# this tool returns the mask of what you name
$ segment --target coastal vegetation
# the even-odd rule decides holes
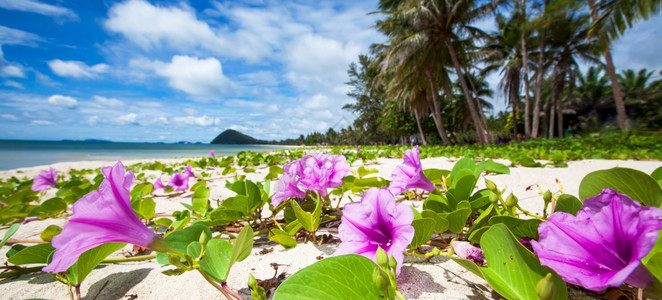
[[[314,132],[293,141],[302,144],[407,144],[415,134],[419,144],[485,144],[514,140],[542,138],[551,139],[575,135],[630,130],[660,131],[662,124],[662,70],[615,70],[610,47],[636,23],[660,12],[660,1],[578,1],[556,0],[534,1],[401,1],[381,0],[376,14],[381,18],[373,25],[387,37],[386,41],[372,46],[370,53],[361,55],[348,69],[350,93],[355,102],[344,106],[358,117],[348,128],[331,128],[326,132]],[[504,100],[509,108],[505,111],[489,115],[495,103],[489,103],[488,98]],[[472,25],[492,19],[497,25],[495,32],[485,32]],[[491,73],[499,76],[498,91],[491,90],[486,79]]]

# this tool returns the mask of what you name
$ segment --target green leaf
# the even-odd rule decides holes
[[[633,169],[616,167],[611,169],[597,171],[590,173],[584,177],[580,184],[579,191],[579,196],[582,201],[588,198],[598,195],[603,189],[608,187],[619,192],[627,195],[632,199],[640,202],[645,205],[659,207],[662,203],[662,189],[655,179],[646,173]]]
[[[297,218],[302,225],[304,229],[308,230],[310,232],[316,231],[319,226],[321,211],[321,201],[315,199],[315,208],[313,213],[309,213],[303,210],[297,201],[291,201],[292,208]]]
[[[34,264],[47,264],[49,257],[55,250],[49,242],[44,244],[38,244],[33,246],[27,247],[21,250],[7,259],[7,261],[15,265]]]
[[[200,215],[204,215],[207,211],[209,207],[209,197],[210,191],[207,187],[203,186],[198,186],[200,187],[196,188],[192,196],[192,209]]]
[[[435,225],[433,229],[433,231],[439,233],[443,233],[449,229],[449,223],[447,219],[441,217],[440,214],[435,212],[431,210],[423,210],[421,213],[421,217],[424,218],[430,218],[434,220],[435,221]]]
[[[476,170],[476,165],[473,159],[465,157],[456,162],[453,167],[450,174],[451,179],[451,183],[452,183],[462,176],[465,176],[465,174],[474,174],[475,168]]]
[[[510,174],[510,168],[503,164],[499,163],[496,162],[491,159],[490,159],[486,161],[485,160],[484,170],[489,173],[504,174]]]
[[[454,233],[460,233],[465,226],[468,219],[472,212],[470,205],[468,201],[463,201],[458,204],[458,209],[450,213],[445,217],[449,224],[449,230]],[[470,206],[467,209],[466,205]]]
[[[378,270],[378,266],[371,260],[359,255],[350,254],[330,257],[317,262],[295,273],[279,286],[274,295],[274,300],[287,299],[381,299],[383,293],[377,286],[373,279],[373,273]]]
[[[171,233],[163,239],[169,244],[171,248],[181,253],[186,253],[188,245],[192,242],[197,242],[202,232],[206,233],[208,237],[212,236],[211,230],[206,226],[200,224],[196,224],[189,227]],[[164,265],[168,265],[169,263],[166,253],[157,253],[157,262]]]
[[[155,216],[155,210],[156,204],[154,200],[150,197],[145,197],[140,203],[140,215],[146,219],[149,220],[153,219]]]
[[[441,185],[441,178],[449,176],[450,172],[449,170],[446,170],[431,168],[429,169],[425,169],[423,170],[424,174],[428,180],[430,180],[433,184],[437,185]]]
[[[0,242],[0,249],[5,244],[8,239],[16,233],[20,226],[20,223],[15,223],[11,225],[5,234],[3,238]]]
[[[662,188],[662,167],[659,167],[651,173],[651,177],[655,179]]]
[[[107,243],[88,250],[81,254],[77,262],[72,265],[68,270],[66,277],[71,284],[75,285],[79,285],[94,268],[109,255],[118,250],[123,248],[126,244],[124,243]]]
[[[269,240],[272,241],[276,242],[282,245],[287,248],[291,248],[296,246],[297,244],[296,240],[289,235],[285,232],[279,229],[271,229],[270,233],[269,234]]]
[[[575,215],[582,207],[582,202],[577,198],[571,195],[567,194],[563,194],[557,199],[555,207],[555,212],[560,211],[568,213]]]
[[[407,248],[414,249],[425,243],[429,240],[432,235],[437,224],[434,218],[421,218],[416,220],[413,220],[412,225],[414,227],[415,233],[411,243]]]
[[[538,225],[543,221],[536,219],[521,219],[516,217],[508,216],[494,216],[489,219],[489,225],[502,224],[506,225],[508,228],[517,238],[526,237],[538,239]]]
[[[67,209],[67,205],[65,201],[60,198],[56,197],[47,200],[42,203],[38,206],[30,211],[29,216],[51,216],[59,214]]]
[[[360,179],[366,176],[371,174],[375,174],[379,172],[379,170],[378,169],[370,168],[371,169],[363,167],[365,166],[360,166],[357,171]]]
[[[547,274],[552,272],[557,294],[553,299],[567,299],[567,288],[565,282],[549,268],[542,266],[535,255],[519,243],[513,235],[504,224],[495,224],[482,235],[480,244],[489,263],[487,268],[481,267],[470,261],[454,257],[450,257],[456,262],[475,274],[485,279],[493,289],[506,299],[538,299],[536,292],[536,284]]]
[[[54,236],[59,235],[62,230],[62,228],[56,225],[50,224],[52,225],[49,225],[41,232],[40,237],[43,241],[50,242]]]
[[[231,265],[237,262],[242,261],[250,255],[253,245],[254,232],[249,224],[242,229],[237,238],[235,242],[230,260]]]
[[[207,243],[205,256],[200,262],[200,266],[213,280],[218,282],[225,281],[227,278],[231,264],[230,258],[233,251],[233,247],[228,241],[217,239],[212,239]]]
[[[472,194],[476,184],[477,178],[472,174],[465,174],[457,179],[452,183],[453,187],[445,194],[448,199],[450,208],[454,208],[460,201],[469,200]]]

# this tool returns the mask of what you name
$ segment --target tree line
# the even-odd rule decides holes
[[[591,0],[585,1],[551,0],[534,1],[516,0],[477,1],[465,0],[380,0],[377,12],[381,17],[373,26],[386,36],[385,42],[372,45],[369,53],[360,55],[357,63],[352,63],[348,70],[350,91],[348,95],[357,101],[342,108],[357,114],[352,126],[338,131],[331,128],[325,133],[315,132],[289,141],[293,143],[314,144],[382,144],[405,143],[438,144],[495,143],[513,139],[558,138],[573,134],[609,130],[660,130],[662,122],[662,70],[615,70],[610,46],[636,23],[659,13],[662,0]],[[487,100],[499,94],[506,100],[509,110],[488,116],[494,105]],[[486,32],[473,25],[486,18],[493,18],[497,26],[496,32]],[[500,79],[497,92],[490,89],[485,77],[496,73]]]

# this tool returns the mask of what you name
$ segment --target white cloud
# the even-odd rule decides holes
[[[77,20],[78,16],[71,10],[67,8],[52,5],[32,0],[4,0],[0,2],[0,7],[9,10],[15,10],[40,14],[50,16],[59,17],[63,17],[72,20]]]
[[[10,80],[6,81],[4,83],[5,86],[12,87],[19,89],[25,89],[25,87],[21,84],[18,82]]]
[[[124,106],[124,104],[122,101],[115,98],[110,98],[94,95],[96,96],[93,96],[94,101],[101,105],[105,107],[116,108]]]
[[[7,27],[0,25],[0,44],[7,45],[21,45],[33,47],[37,46],[37,42],[42,40],[40,37],[32,33],[27,32]]]
[[[91,66],[89,66],[83,62],[79,61],[63,61],[59,59],[49,60],[48,64],[52,71],[56,74],[63,77],[84,78],[94,78],[100,74],[108,71],[110,67],[106,64],[101,63]]]
[[[81,122],[84,124],[91,125],[96,125],[99,120],[99,117],[95,115],[93,116],[91,116]]]
[[[5,77],[12,77],[25,78],[26,76],[21,67],[16,65],[9,65],[2,67],[0,70],[0,76]]]
[[[169,86],[173,88],[194,96],[217,96],[225,93],[231,82],[223,73],[222,67],[220,61],[212,57],[204,59],[200,59],[193,57],[177,55],[172,57],[171,62],[167,63],[156,61],[150,63],[144,64],[147,68],[151,67],[156,74],[168,79]]]
[[[32,120],[31,123],[33,125],[40,125],[44,126],[49,125],[53,125],[54,123],[50,121],[44,120]]]
[[[10,114],[4,114],[0,115],[3,119],[14,121],[18,120],[18,117],[14,115]]]
[[[191,116],[179,117],[173,117],[173,123],[176,124],[194,126],[206,127],[214,125],[220,123],[220,119],[211,117],[205,115],[198,117]]]
[[[137,118],[138,116],[134,113],[129,113],[124,115],[123,115],[118,118],[117,118],[116,122],[122,125],[129,124],[137,124]]]
[[[58,106],[62,106],[64,107],[71,108],[75,107],[78,103],[78,102],[75,98],[67,96],[59,95],[53,95],[48,98],[48,102],[51,104]]]

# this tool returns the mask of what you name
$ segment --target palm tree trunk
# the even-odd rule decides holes
[[[564,134],[563,121],[563,111],[562,106],[563,92],[565,84],[565,77],[567,73],[564,66],[561,72],[559,80],[560,82],[558,86],[559,93],[557,94],[556,107],[557,119],[558,127],[557,125],[558,134],[557,134],[559,138],[563,138]]]
[[[529,91],[528,68],[528,63],[526,41],[524,28],[525,28],[527,22],[526,15],[526,4],[525,0],[521,0],[522,18],[521,43],[522,47],[523,67],[524,86],[525,100],[524,115],[525,121],[525,137],[528,138],[531,136],[530,117],[530,106]]]
[[[533,117],[531,137],[533,138],[537,138],[539,129],[540,121],[540,105],[543,79],[544,71],[544,53],[545,47],[546,31],[543,23],[543,27],[541,29],[541,35],[540,52],[538,62],[538,69],[536,75],[535,100],[533,112]],[[545,7],[547,7],[548,1],[545,1]]]
[[[518,132],[517,131],[517,119],[519,99],[519,76],[512,76],[514,77],[510,84],[510,100],[512,108],[513,118],[513,140],[517,139]]]
[[[477,108],[479,109],[479,116],[481,120],[483,128],[485,129],[485,131],[488,143],[494,143],[494,140],[492,135],[487,124],[487,122],[485,116],[483,112],[483,108],[481,103],[479,97],[476,87],[471,76],[468,76],[469,82],[472,88],[473,94],[477,104]],[[466,70],[464,72],[468,73]]]
[[[423,145],[428,145],[427,141],[426,140],[425,135],[422,129],[420,122],[419,114],[417,109],[413,109],[415,118],[419,132],[421,136],[421,138]]]
[[[439,134],[441,138],[445,145],[449,145],[451,144],[444,127],[441,116],[440,111],[438,96],[436,88],[435,88],[433,80],[429,71],[428,70],[427,75],[429,81],[431,94],[432,98],[433,110],[432,116]]]
[[[615,70],[609,47],[607,47],[604,53],[607,74],[608,74],[612,87],[617,114],[617,123],[620,130],[626,130],[626,122],[627,116],[625,107],[621,88]],[[598,14],[596,6],[594,0],[588,0],[590,11],[591,9],[591,15],[595,23],[598,21]],[[604,32],[600,32],[600,39],[606,39]]]
[[[449,51],[450,56],[456,71],[456,73],[462,87],[466,102],[469,109],[474,126],[476,130],[476,135],[478,140],[480,144],[486,144],[487,141],[483,127],[481,124],[480,119],[476,110],[474,101],[471,99],[467,84],[465,80],[454,48],[453,47],[449,38],[447,38],[445,43]]]

